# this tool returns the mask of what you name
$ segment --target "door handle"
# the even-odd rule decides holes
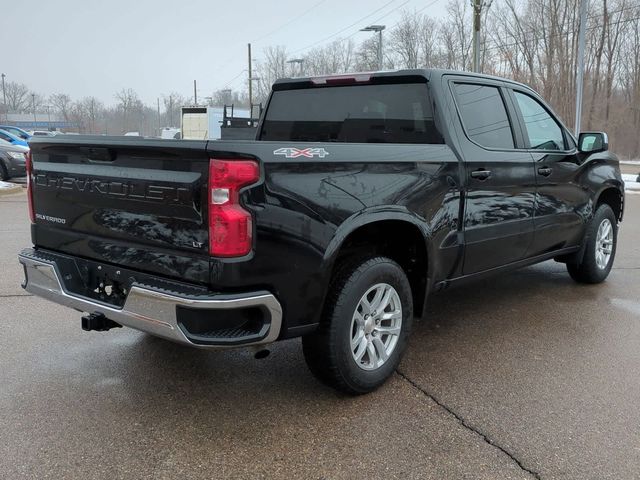
[[[479,169],[471,172],[471,177],[475,179],[477,179],[483,181],[487,179],[491,176],[492,172],[488,170],[483,169]]]
[[[546,176],[544,177],[551,175],[552,171],[552,168],[548,167],[542,167],[538,168],[538,173],[541,175]]]

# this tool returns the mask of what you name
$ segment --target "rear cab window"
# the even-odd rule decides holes
[[[368,84],[314,87],[274,91],[270,100],[258,139],[268,141],[334,142],[367,143],[443,144],[443,138],[435,126],[427,83],[392,83],[388,84]]]

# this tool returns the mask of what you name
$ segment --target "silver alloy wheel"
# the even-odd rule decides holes
[[[373,286],[362,296],[357,306],[352,319],[350,345],[353,358],[358,366],[365,370],[374,370],[382,366],[394,351],[398,342],[402,324],[402,307],[399,295],[393,287],[385,283],[381,283]]]
[[[596,263],[599,269],[603,270],[607,268],[613,251],[613,227],[609,219],[605,218],[599,225],[596,238],[595,255]]]

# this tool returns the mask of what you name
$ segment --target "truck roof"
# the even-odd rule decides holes
[[[339,74],[286,78],[277,79],[273,86],[274,90],[282,89],[282,87],[306,84],[346,83],[352,83],[365,82],[372,78],[414,77],[422,77],[429,81],[436,77],[440,77],[446,75],[454,75],[488,79],[510,83],[516,85],[530,89],[528,85],[520,83],[510,79],[486,74],[465,71],[431,68],[433,69],[405,69],[382,71],[375,71],[355,72]]]

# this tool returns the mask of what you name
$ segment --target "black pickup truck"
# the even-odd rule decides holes
[[[312,372],[325,383],[355,395],[373,390],[393,373],[406,346],[413,319],[422,317],[430,293],[470,280],[552,259],[566,264],[569,273],[577,282],[598,283],[607,277],[614,261],[618,226],[623,214],[624,186],[616,157],[608,151],[607,135],[597,132],[582,133],[577,140],[536,93],[524,85],[494,77],[441,70],[409,70],[393,72],[281,80],[275,83],[254,141],[183,141],[112,137],[33,138],[28,166],[33,246],[18,256],[25,269],[24,288],[31,293],[86,313],[81,322],[85,330],[104,330],[123,325],[195,347],[208,348],[255,345],[301,336],[305,358]]]

